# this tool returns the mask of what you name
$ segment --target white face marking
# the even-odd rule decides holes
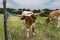
[[[22,11],[22,15],[26,16],[30,16],[34,13],[30,11],[24,11],[23,13]]]

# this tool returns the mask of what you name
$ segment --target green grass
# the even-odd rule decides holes
[[[4,40],[4,33],[3,30],[4,32],[3,25],[3,16],[4,15],[0,14],[0,40]]]
[[[34,37],[32,36],[32,32],[30,28],[30,38],[26,38],[26,28],[22,31],[21,27],[22,29],[22,23],[20,19],[20,17],[9,17],[8,20],[8,36],[9,40],[11,39],[16,40],[60,40],[60,28],[57,28],[56,22],[53,26],[54,21],[53,23],[53,21],[48,24],[45,23],[45,21],[47,17],[37,17],[35,30],[36,36]],[[0,40],[4,40],[4,36],[3,23],[3,17],[0,15],[2,18],[0,18]]]

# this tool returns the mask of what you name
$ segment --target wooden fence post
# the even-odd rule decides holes
[[[3,8],[4,20],[4,32],[5,40],[8,40],[7,28],[7,13],[6,4],[7,0],[3,0]]]

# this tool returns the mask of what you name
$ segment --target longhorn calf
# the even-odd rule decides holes
[[[33,13],[34,12],[28,11],[24,11],[23,10],[21,19],[23,23],[23,25],[25,25],[27,29],[27,37],[29,37],[29,28],[32,27],[33,35],[34,36],[35,35],[34,30],[35,25],[36,17]],[[22,28],[23,30],[23,27]]]
[[[59,28],[60,24],[60,10],[58,10],[50,12],[47,19],[46,18],[46,23],[48,23],[53,19],[57,19],[58,20],[57,25],[58,23],[57,27]]]

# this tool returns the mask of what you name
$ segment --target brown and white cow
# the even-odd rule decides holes
[[[47,19],[46,18],[46,23],[48,23],[53,19],[57,19],[58,20],[57,25],[58,23],[57,27],[59,28],[60,24],[60,10],[58,10],[50,12]]]
[[[30,27],[32,27],[33,35],[34,36],[35,35],[34,30],[36,18],[34,14],[32,13],[34,12],[28,11],[24,11],[23,10],[21,19],[23,24],[22,27],[22,31],[24,27],[23,25],[25,25],[27,29],[27,37],[29,37],[29,31]]]

